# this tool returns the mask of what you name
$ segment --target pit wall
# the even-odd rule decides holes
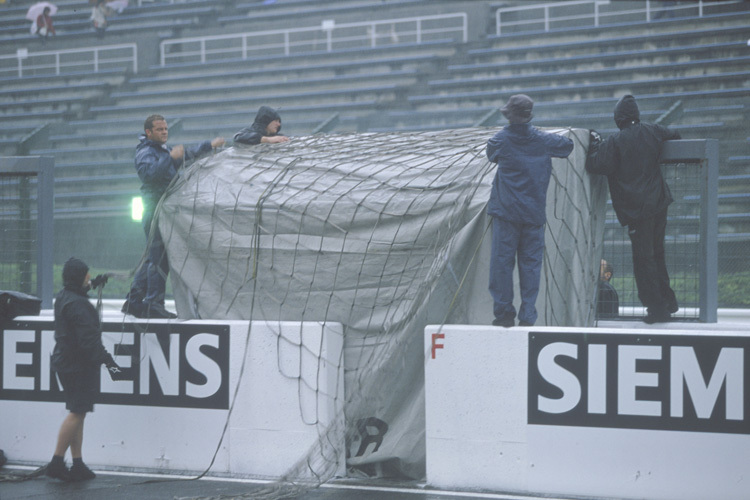
[[[441,488],[480,488],[495,491],[596,498],[665,500],[746,499],[748,490],[747,465],[750,461],[750,430],[747,377],[750,336],[746,331],[675,331],[647,329],[542,327],[533,329],[446,325],[425,328],[427,484]]]
[[[750,335],[741,323],[732,331],[702,331],[699,325],[679,330],[612,327],[588,328],[541,327],[532,329],[450,325],[425,329],[426,459],[427,483],[433,487],[595,498],[667,500],[747,498],[746,465],[750,460],[750,433],[747,373]],[[103,400],[87,419],[84,446],[86,461],[95,469],[196,473],[207,469],[218,446],[212,474],[280,478],[314,445],[331,423],[342,417],[343,376],[339,361],[343,344],[340,324],[190,321],[180,322],[153,320],[145,324],[104,320],[104,343],[124,370],[125,380],[114,382],[102,373]],[[48,362],[54,343],[52,318],[24,317],[4,331],[0,345],[0,443],[14,464],[45,464],[51,456],[60,424],[67,412]],[[338,442],[343,451],[343,435],[325,434]],[[344,474],[344,456],[339,457],[339,476]]]
[[[211,473],[277,478],[287,472],[337,418],[343,418],[343,368],[339,366],[344,341],[340,323],[289,322],[201,321],[174,322],[160,319],[138,324],[126,320],[108,321],[105,316],[103,342],[123,370],[125,380],[112,381],[102,368],[101,380],[102,400],[85,421],[84,458],[91,468],[149,471],[163,473],[200,473],[208,468],[217,449]],[[54,326],[51,318],[21,317],[3,332],[0,344],[0,444],[14,464],[44,464],[52,457],[59,427],[67,413],[57,381],[50,369],[49,357],[54,347]],[[340,442],[337,448],[343,450],[343,434],[326,437]],[[345,456],[337,460],[342,474]]]

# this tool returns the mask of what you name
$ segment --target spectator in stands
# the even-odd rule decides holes
[[[46,38],[50,35],[56,35],[56,33],[52,20],[50,13],[51,11],[50,7],[45,7],[42,13],[38,15],[35,24],[36,28],[35,33],[38,36],[44,41],[46,41]]]
[[[635,98],[631,95],[625,95],[615,105],[614,120],[620,130],[602,142],[598,134],[592,130],[586,168],[590,173],[607,175],[613,207],[620,223],[627,227],[631,242],[634,272],[639,299],[648,310],[644,321],[649,324],[670,321],[672,313],[678,310],[677,300],[671,287],[665,260],[664,241],[666,229],[668,205],[673,201],[669,188],[664,179],[659,164],[659,160],[662,144],[669,140],[680,139],[680,134],[660,125],[640,122],[640,114]]]
[[[597,312],[596,316],[598,319],[617,318],[619,315],[619,297],[617,291],[610,283],[613,273],[613,266],[602,258],[600,268],[600,277],[598,286],[597,301]]]
[[[151,115],[144,122],[144,134],[140,136],[140,143],[136,146],[135,167],[142,184],[141,189],[144,209],[142,223],[147,239],[146,258],[137,271],[121,312],[144,318],[176,318],[176,315],[168,311],[164,306],[166,283],[169,265],[164,244],[158,227],[152,223],[156,206],[180,168],[184,166],[186,160],[193,160],[225,144],[224,138],[219,137],[188,147],[181,145],[171,147],[166,145],[168,138],[168,124],[162,115]]]
[[[98,37],[103,37],[108,25],[107,16],[111,14],[112,12],[107,5],[106,0],[98,0],[92,10],[91,19],[94,28]]]
[[[531,125],[533,101],[526,94],[512,95],[501,111],[510,123],[488,141],[486,153],[490,161],[498,164],[488,206],[488,214],[492,216],[493,223],[489,289],[494,301],[494,326],[514,327],[516,314],[513,304],[513,272],[517,255],[518,259],[521,298],[521,306],[518,312],[519,326],[533,326],[538,316],[535,305],[538,294],[544,247],[544,235],[546,219],[546,195],[551,173],[551,157],[565,158],[572,152],[574,145],[571,139],[560,135],[541,131]]]
[[[289,141],[288,137],[279,134],[281,127],[281,119],[279,114],[273,108],[266,106],[261,106],[257,113],[253,124],[249,127],[244,128],[235,134],[234,139],[235,143],[251,145],[256,145],[262,143],[280,143]]]
[[[81,481],[95,478],[95,474],[82,462],[82,445],[86,413],[93,411],[94,404],[99,394],[100,382],[100,366],[104,364],[113,380],[121,379],[121,370],[102,344],[100,323],[98,313],[89,300],[87,293],[91,286],[89,268],[83,261],[71,257],[65,264],[62,271],[63,289],[57,296],[54,304],[55,344],[51,359],[52,367],[62,384],[68,414],[60,427],[54,454],[45,471],[47,476],[67,481]],[[69,447],[73,461],[72,467],[68,469],[63,459]],[[95,280],[103,279],[99,275]]]

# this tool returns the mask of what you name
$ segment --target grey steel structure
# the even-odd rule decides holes
[[[52,308],[53,293],[54,207],[54,157],[34,156],[32,157],[0,157],[0,177],[3,181],[3,187],[0,191],[0,225],[3,235],[4,261],[10,255],[17,256],[20,250],[28,257],[28,265],[34,259],[36,266],[36,294],[42,301],[42,308]],[[21,241],[6,236],[13,232],[10,228],[23,226],[31,228],[36,225],[33,240]],[[19,272],[31,273],[31,266],[17,262]],[[34,293],[34,290],[18,290],[27,293]],[[36,201],[36,210],[31,209]],[[35,183],[36,189],[30,189]],[[26,271],[20,271],[24,266]]]
[[[690,140],[670,141],[665,144],[662,153],[662,163],[685,163],[700,169],[700,218],[699,227],[700,233],[699,294],[699,321],[717,323],[718,291],[718,190],[719,154],[718,139],[705,139],[703,140]]]
[[[664,145],[660,162],[664,177],[671,190],[674,200],[669,209],[665,248],[667,265],[670,270],[670,278],[681,309],[673,318],[680,320],[689,320],[713,323],[717,321],[718,293],[718,140],[713,139],[667,141]],[[614,266],[614,285],[620,297],[620,319],[629,321],[646,313],[638,299],[632,270],[631,247],[626,227],[620,227],[610,203],[606,219],[604,243],[604,258]]]

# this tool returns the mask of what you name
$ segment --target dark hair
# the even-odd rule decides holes
[[[144,131],[147,130],[151,130],[153,127],[153,123],[156,121],[165,121],[165,118],[161,115],[157,114],[153,114],[153,115],[148,116],[144,123]]]

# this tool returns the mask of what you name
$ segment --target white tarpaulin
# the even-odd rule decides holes
[[[424,475],[423,330],[426,324],[490,324],[493,318],[488,282],[490,232],[485,211],[495,167],[485,156],[486,142],[497,130],[482,128],[434,132],[325,135],[295,138],[284,144],[233,147],[197,162],[183,172],[163,198],[157,220],[169,254],[171,276],[179,317],[190,318],[303,321],[335,321],[343,324],[348,464],[372,473],[371,464],[378,464],[378,472],[394,472],[418,478]],[[538,303],[540,325],[593,325],[607,185],[583,171],[589,131],[561,129],[556,132],[573,137],[576,146],[569,159],[553,161],[553,176],[548,194],[546,254]],[[307,467],[319,459],[307,458]]]

